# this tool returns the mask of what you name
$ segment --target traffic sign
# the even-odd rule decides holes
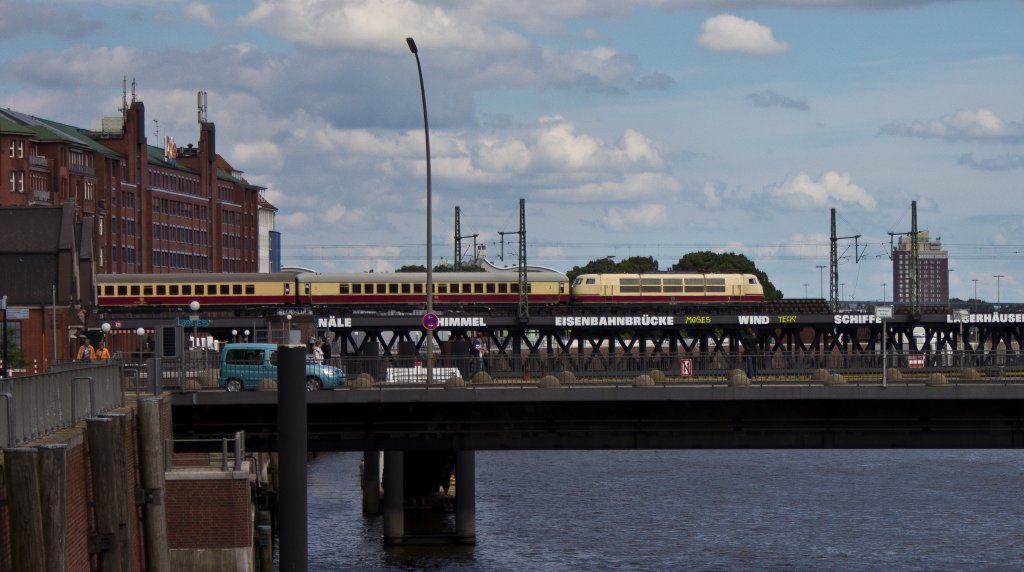
[[[429,331],[432,331],[438,328],[439,323],[439,319],[437,315],[433,313],[428,313],[423,316],[422,320],[422,324],[425,329]]]
[[[908,357],[909,365],[910,368],[924,368],[924,356],[920,355],[913,355]]]
[[[680,375],[683,377],[690,377],[693,375],[692,362],[692,358],[680,358]]]

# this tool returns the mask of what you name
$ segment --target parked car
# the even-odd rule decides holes
[[[262,380],[278,381],[277,345],[265,343],[227,343],[222,349],[220,356],[220,373],[217,386],[231,392],[257,388]],[[342,386],[345,382],[345,373],[340,369],[331,365],[306,362],[305,367],[306,390],[331,389]]]

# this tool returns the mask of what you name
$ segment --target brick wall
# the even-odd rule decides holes
[[[167,482],[167,523],[171,549],[209,548],[214,549],[247,547],[252,545],[252,519],[250,497],[250,487],[246,474],[215,472],[216,478],[212,478],[210,472],[196,472],[193,480],[182,474]]]

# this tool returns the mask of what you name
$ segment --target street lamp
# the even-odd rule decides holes
[[[826,266],[824,265],[818,265],[815,267],[819,269],[819,281],[820,291],[819,296],[823,299],[823,271]]]
[[[805,295],[805,299],[808,298],[808,283],[804,283]]]
[[[974,284],[974,293],[973,300],[977,301],[977,284],[979,281],[979,279],[971,279]]]
[[[237,336],[238,336],[238,332],[237,329],[233,329],[231,332],[232,336],[232,342],[236,342],[238,341]]]
[[[2,321],[2,335],[3,339],[2,344],[3,349],[2,356],[2,375],[0,378],[5,379],[9,377],[8,347],[7,324],[7,296],[2,296],[0,299],[0,310],[3,314]]]
[[[244,341],[247,342],[249,341],[250,330],[246,329],[245,331],[244,329]]]
[[[147,331],[141,326],[137,328],[136,333],[138,337],[139,341],[139,360],[141,363],[143,356],[143,337]]]
[[[189,305],[192,315],[190,316],[193,326],[193,348],[198,350],[199,342],[197,332],[197,325],[199,317],[198,313],[201,306],[199,302],[194,299]]]
[[[1001,303],[1000,302],[1000,281],[1002,277],[1005,277],[1005,275],[993,275],[993,277],[997,279],[997,304]]]
[[[409,48],[416,60],[421,94],[421,100],[423,113],[426,154],[426,257],[427,261],[426,268],[426,314],[433,314],[433,298],[432,291],[433,287],[432,266],[432,223],[431,210],[432,206],[431,187],[431,169],[428,118],[424,83],[421,65],[416,44],[412,37],[407,37],[406,40]],[[432,369],[433,361],[433,332],[428,329],[426,344],[426,364],[427,368],[426,377],[426,382],[428,386],[432,383],[433,373]]]
[[[104,348],[105,346],[109,350],[109,344],[107,340],[107,336],[111,330],[111,325],[106,322],[101,324],[100,328],[103,334],[102,343]]]
[[[887,293],[886,289],[887,283],[881,283],[883,295],[882,301],[885,302],[887,298]]]
[[[963,322],[969,318],[969,311],[965,309],[961,309],[957,311],[959,326],[959,336],[961,355],[960,373],[961,381],[963,378],[963,374],[965,366],[966,345],[963,336]]]

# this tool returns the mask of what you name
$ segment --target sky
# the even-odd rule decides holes
[[[197,142],[196,92],[207,91],[207,118],[216,125],[218,151],[277,207],[283,264],[323,271],[388,271],[406,264],[425,264],[427,163],[417,63],[405,40],[414,37],[422,68],[429,128],[434,263],[453,261],[456,206],[467,257],[474,239],[499,266],[517,264],[520,198],[525,200],[527,262],[564,271],[598,258],[652,256],[666,269],[688,252],[703,250],[744,253],[790,298],[828,296],[831,208],[837,219],[839,241],[841,297],[845,300],[892,300],[891,240],[911,230],[911,204],[916,200],[918,224],[950,252],[950,296],[1024,303],[1024,37],[1022,0],[545,0],[272,0],[193,2],[178,0],[0,0],[0,107],[88,128],[103,116],[117,116],[125,77],[145,104],[150,145],[172,135],[179,146]]]

